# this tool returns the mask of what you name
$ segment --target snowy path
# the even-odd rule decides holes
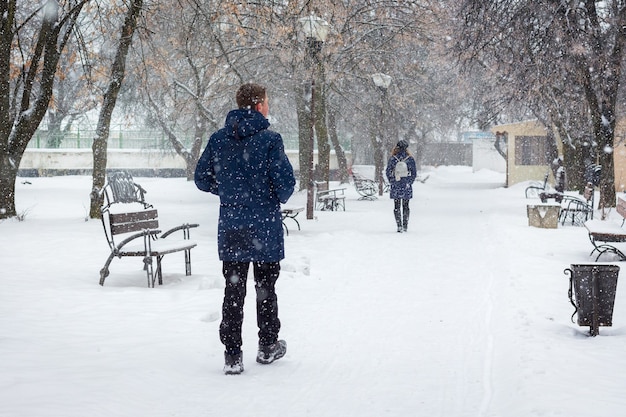
[[[351,202],[347,213],[317,213],[318,221],[289,237],[289,254],[283,269],[296,271],[310,268],[310,276],[285,273],[281,288],[281,308],[283,314],[296,320],[285,320],[284,333],[289,340],[290,357],[296,368],[288,371],[286,380],[303,373],[312,383],[285,396],[294,399],[293,408],[286,409],[288,415],[337,415],[337,410],[348,416],[411,415],[418,409],[421,415],[450,416],[487,416],[490,404],[493,360],[492,305],[494,276],[503,273],[490,266],[490,260],[506,257],[511,247],[493,239],[495,226],[489,221],[499,209],[488,200],[476,198],[476,191],[462,185],[438,188],[437,180],[421,188],[417,185],[409,234],[395,233],[390,201],[387,197],[373,202]],[[319,240],[312,250],[307,243],[313,238]],[[333,216],[340,221],[327,222]]]
[[[230,417],[310,416],[321,417],[439,416],[444,417],[605,417],[625,410],[626,356],[622,353],[626,334],[626,292],[618,292],[613,328],[602,329],[600,337],[592,339],[569,321],[572,310],[567,299],[567,280],[561,271],[571,263],[588,261],[589,243],[583,228],[535,229],[527,226],[523,189],[501,189],[501,177],[492,173],[473,174],[466,168],[456,167],[435,170],[426,184],[416,184],[409,234],[395,233],[391,200],[358,201],[355,190],[348,188],[347,212],[316,212],[316,221],[301,219],[302,231],[292,228],[278,286],[280,312],[289,353],[270,367],[255,364],[256,330],[251,281],[244,325],[245,374],[235,377],[222,375],[223,355],[217,334],[223,285],[215,250],[216,198],[200,193],[182,179],[140,178],[149,199],[159,208],[164,226],[187,221],[202,224],[193,237],[201,242],[193,254],[193,277],[184,277],[182,260],[175,256],[164,260],[164,287],[145,289],[145,277],[134,260],[114,260],[105,287],[98,286],[98,272],[107,255],[100,223],[84,221],[91,179],[84,177],[31,179],[32,185],[18,184],[18,210],[28,210],[25,222],[0,221],[0,400],[0,417],[56,416],[61,417],[211,416]],[[294,203],[303,202],[304,194],[297,194]]]

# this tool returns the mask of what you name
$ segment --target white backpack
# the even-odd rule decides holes
[[[394,174],[396,181],[398,181],[402,178],[404,177],[408,177],[410,175],[408,167],[405,161],[410,157],[408,156],[402,160],[399,160],[397,157],[393,156],[395,157],[397,161],[396,165],[394,169]]]

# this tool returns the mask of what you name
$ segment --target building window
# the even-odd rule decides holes
[[[517,136],[515,139],[515,165],[548,165],[548,159],[546,146],[547,138],[544,136]]]

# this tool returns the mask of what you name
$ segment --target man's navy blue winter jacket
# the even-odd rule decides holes
[[[200,190],[210,192],[220,197],[220,211],[218,227],[218,249],[220,261],[243,261],[278,262],[284,258],[284,243],[280,207],[280,203],[285,203],[293,193],[295,184],[293,169],[285,153],[281,135],[268,129],[270,123],[259,111],[244,109],[238,109],[230,111],[226,118],[225,126],[211,136],[195,170],[195,183]]]

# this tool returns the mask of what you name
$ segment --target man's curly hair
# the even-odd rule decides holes
[[[254,108],[255,105],[264,101],[266,96],[266,88],[258,84],[252,83],[247,83],[242,85],[241,85],[236,94],[236,98],[237,104],[239,108]]]

